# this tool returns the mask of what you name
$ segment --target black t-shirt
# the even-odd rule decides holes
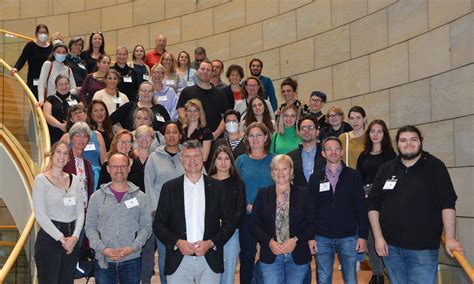
[[[88,73],[87,72],[86,66],[84,61],[79,57],[74,57],[70,54],[68,54],[64,63],[66,65],[70,67],[72,71],[76,85],[76,86],[81,87]]]
[[[21,70],[25,63],[28,63],[27,83],[30,88],[33,88],[33,79],[39,79],[40,74],[43,63],[47,60],[49,56],[52,52],[52,47],[51,43],[48,47],[44,47],[38,46],[35,42],[31,41],[25,44],[25,46],[14,67],[18,70]],[[35,92],[33,93],[37,94],[37,86],[34,86]]]
[[[225,111],[229,109],[229,106],[226,98],[223,92],[214,87],[210,89],[203,89],[197,85],[183,89],[177,104],[177,108],[184,108],[185,104],[191,99],[195,98],[200,100],[203,106],[204,111],[208,128],[213,132],[217,129],[222,119],[222,116]]]
[[[116,70],[121,74],[121,78],[117,87],[118,87],[119,91],[123,93],[128,97],[129,101],[137,101],[138,81],[138,77],[134,69],[130,68],[127,64],[122,69],[116,62],[115,64],[112,68]]]
[[[205,127],[203,128],[198,128],[194,130],[192,134],[188,136],[188,128],[184,128],[183,131],[183,141],[192,140],[197,140],[202,143],[204,141],[206,141],[213,140],[213,136],[212,133],[209,128]]]
[[[357,169],[361,174],[364,185],[368,184],[372,184],[374,180],[378,170],[385,162],[392,160],[397,156],[395,152],[386,153],[386,151],[376,155],[373,155],[364,151],[360,155],[357,162]]]
[[[134,125],[133,113],[138,107],[137,102],[128,102],[123,105],[110,116],[113,124],[120,123],[122,127],[131,131],[135,130]],[[162,127],[166,121],[170,120],[170,117],[165,107],[159,104],[155,104],[151,109],[154,115],[153,117],[152,126],[155,131],[162,131]]]
[[[71,105],[75,103],[76,104],[80,102],[79,98],[77,96],[68,94],[63,96],[57,93],[55,95],[47,97],[45,100],[52,104],[51,111],[51,115],[55,118],[60,122],[65,122],[67,118],[67,114]],[[57,142],[62,136],[64,134],[62,130],[48,124],[51,140],[51,144]]]
[[[84,50],[81,54],[81,57],[84,61],[86,65],[86,68],[88,73],[92,73],[93,72],[95,67],[97,64],[97,59],[93,58],[89,52],[85,51]]]

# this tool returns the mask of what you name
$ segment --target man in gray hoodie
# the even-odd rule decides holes
[[[150,206],[147,196],[136,186],[126,180],[130,169],[130,162],[128,157],[121,153],[116,153],[109,158],[107,169],[112,179],[110,183],[102,184],[99,190],[94,193],[90,198],[85,227],[85,231],[90,243],[90,247],[94,249],[97,261],[95,267],[95,278],[97,283],[140,283],[141,263],[140,250],[151,234],[151,221]]]

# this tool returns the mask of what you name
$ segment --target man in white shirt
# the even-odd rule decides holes
[[[221,274],[223,270],[223,246],[231,236],[235,229],[233,208],[230,198],[226,198],[225,189],[222,183],[203,174],[203,155],[200,142],[191,139],[183,144],[181,157],[185,174],[164,184],[162,188],[153,226],[155,234],[166,246],[165,272],[169,284],[178,283],[219,283]]]

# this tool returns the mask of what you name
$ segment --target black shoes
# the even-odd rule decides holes
[[[373,275],[369,282],[369,284],[384,284],[384,275]]]

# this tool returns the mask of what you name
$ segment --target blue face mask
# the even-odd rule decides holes
[[[56,61],[58,62],[62,62],[66,59],[66,55],[64,54],[55,54],[54,56]]]

